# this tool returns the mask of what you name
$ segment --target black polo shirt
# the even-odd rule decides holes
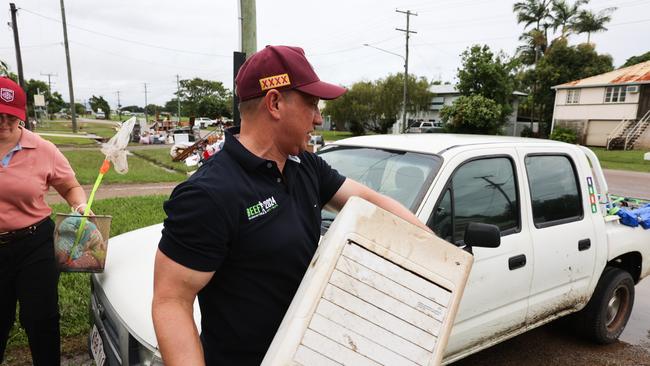
[[[200,271],[216,271],[211,280],[198,294],[202,318],[202,340],[206,361],[210,365],[259,365],[269,346],[316,250],[320,235],[321,209],[333,196],[346,179],[315,154],[303,152],[299,156],[288,159],[281,174],[275,162],[258,157],[247,150],[234,136],[239,131],[232,129],[226,132],[226,140],[222,151],[213,156],[190,178],[177,186],[163,208],[167,214],[159,247],[162,252],[181,265]]]

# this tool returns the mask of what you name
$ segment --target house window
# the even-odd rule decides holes
[[[568,90],[567,91],[566,104],[578,104],[579,102],[580,93],[580,89],[570,89]]]
[[[432,100],[430,110],[434,111],[441,110],[444,104],[444,97],[434,97]]]
[[[608,87],[606,88],[605,99],[605,103],[620,103],[625,102],[626,98],[626,87],[624,86],[619,86],[615,87]]]

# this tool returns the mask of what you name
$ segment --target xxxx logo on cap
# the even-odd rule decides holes
[[[268,77],[259,80],[262,92],[270,89],[277,88],[289,85],[291,85],[291,82],[287,73]]]
[[[14,91],[10,89],[4,88],[0,88],[0,98],[4,101],[8,103],[13,102],[14,100]]]

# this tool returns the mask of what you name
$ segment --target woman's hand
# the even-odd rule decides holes
[[[83,216],[87,205],[86,203],[82,203],[73,207],[72,206],[72,211],[77,213]],[[91,209],[90,211],[89,209],[88,215],[90,216],[94,216],[94,214]]]

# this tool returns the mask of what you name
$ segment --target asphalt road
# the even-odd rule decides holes
[[[546,325],[528,332],[456,362],[452,366],[517,366],[521,365],[532,366],[562,365],[583,366],[650,366],[650,280],[646,278],[635,287],[636,292],[634,308],[625,330],[621,336],[619,342],[607,346],[596,345],[579,337],[561,320]]]
[[[603,169],[609,188],[610,193],[629,197],[650,199],[650,173],[614,170]]]

